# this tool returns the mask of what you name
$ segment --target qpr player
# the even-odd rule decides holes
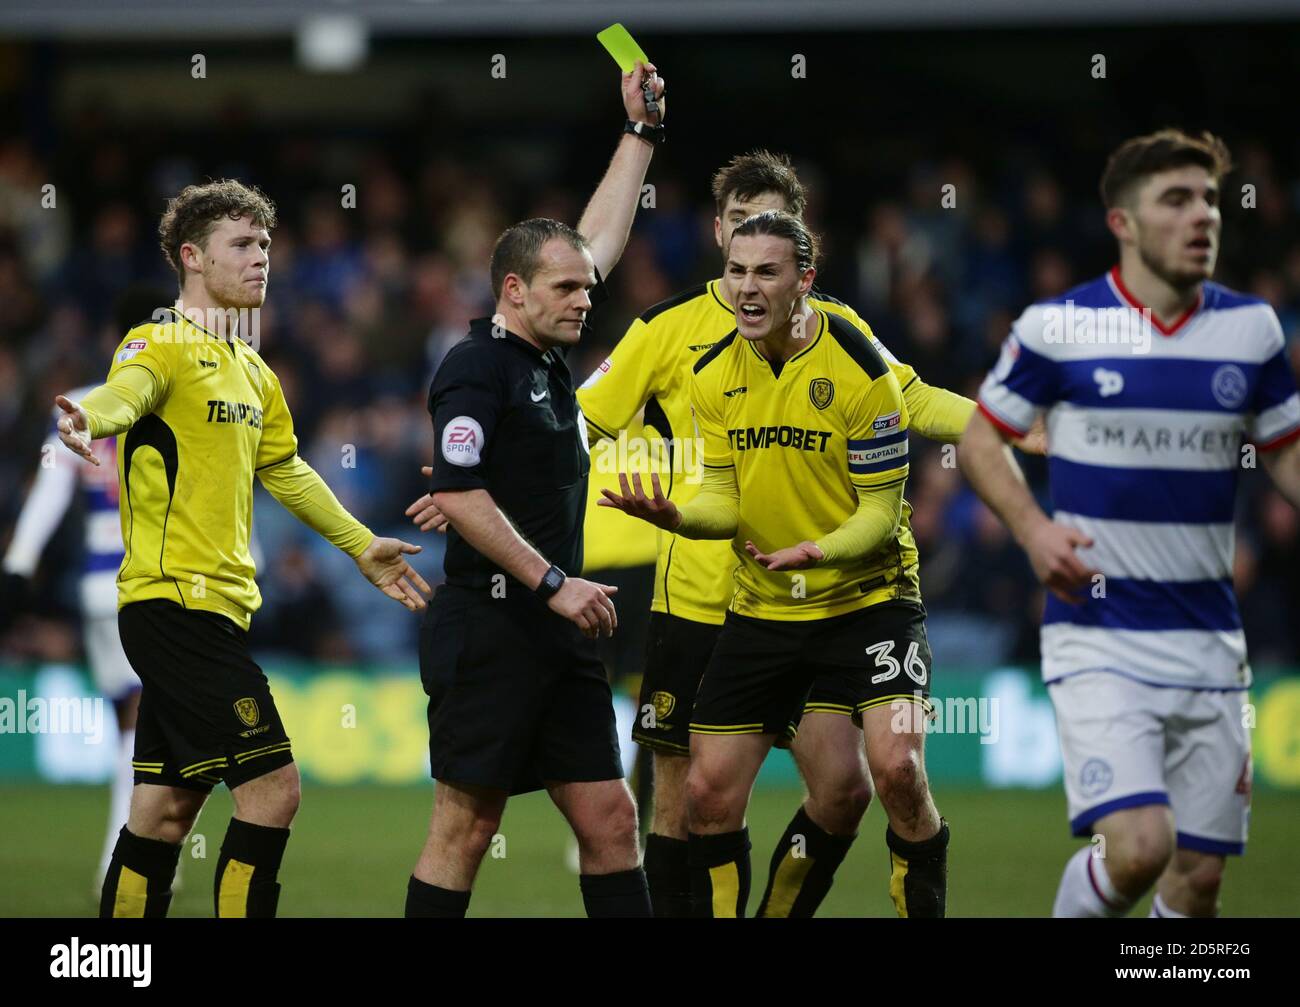
[[[1053,915],[1095,917],[1124,915],[1154,884],[1153,916],[1214,916],[1227,856],[1245,852],[1251,781],[1250,743],[1242,715],[1252,676],[1232,579],[1235,491],[1242,461],[1258,455],[1279,491],[1300,506],[1300,404],[1279,321],[1269,304],[1211,282],[1221,230],[1219,192],[1230,162],[1227,148],[1214,136],[1164,130],[1124,142],[1111,157],[1100,182],[1108,226],[1120,245],[1120,264],[1107,274],[1021,314],[981,392],[978,407],[959,449],[961,467],[977,492],[1012,530],[1049,592],[1041,632],[1042,670],[1057,712],[1072,833],[1105,838],[1104,857],[1085,844],[1066,864]],[[1002,445],[1046,411],[1053,517],[1040,510]]]

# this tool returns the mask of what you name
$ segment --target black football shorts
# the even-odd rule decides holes
[[[118,613],[119,629],[124,652],[142,684],[133,762],[135,782],[165,785],[206,792],[223,780],[230,789],[293,762],[290,743],[264,674],[248,652],[247,633],[227,617],[164,600],[148,600],[125,605]]]
[[[928,703],[932,659],[924,628],[925,609],[917,602],[902,600],[887,602],[826,619],[795,622],[757,619],[729,612],[702,681],[689,728],[692,734],[722,735],[759,733],[790,734],[804,712],[843,713],[859,723],[865,709],[897,703]]]
[[[427,692],[431,774],[435,780],[499,789],[515,794],[537,790],[551,782],[589,782],[623,778],[611,691],[594,640],[587,640],[576,626],[552,612],[533,594],[519,600],[491,598],[491,592],[440,585],[421,624],[420,659],[422,681]]]

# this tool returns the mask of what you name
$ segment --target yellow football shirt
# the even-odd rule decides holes
[[[701,478],[691,419],[690,388],[692,367],[718,342],[735,329],[735,312],[723,294],[720,281],[714,279],[656,305],[634,321],[609,356],[577,392],[592,441],[592,479],[613,477],[620,471],[661,471],[664,490],[681,507],[697,494]],[[704,623],[721,624],[734,588],[731,572],[736,563],[726,541],[691,540],[659,530],[653,610]],[[864,334],[889,367],[902,390],[913,430],[935,440],[959,440],[975,407],[971,399],[925,384],[911,367],[897,360],[875,337],[865,322],[846,304],[815,291],[808,304],[848,320]],[[654,436],[649,443],[619,433],[630,426],[644,405],[644,424]],[[910,507],[904,500],[899,549],[916,553],[909,524]],[[589,541],[620,533],[617,522],[587,530]]]
[[[716,470],[734,466],[739,498],[739,524],[731,544],[734,588],[728,608],[737,614],[770,620],[799,621],[829,618],[895,598],[920,598],[915,544],[897,533],[871,555],[844,565],[822,565],[799,571],[768,571],[747,554],[746,540],[765,553],[826,537],[859,510],[858,490],[894,490],[906,480],[908,415],[896,377],[866,335],[842,317],[817,308],[809,345],[779,366],[771,365],[754,345],[732,332],[695,364],[691,391],[696,423],[703,441],[703,465]]]
[[[355,558],[374,536],[346,512],[315,473],[297,455],[297,439],[279,381],[257,352],[241,339],[223,339],[170,308],[169,320],[135,326],[118,346],[106,383],[88,394],[81,404],[90,421],[92,438],[116,433],[124,556],[118,575],[119,607],[141,600],[167,599],[187,608],[221,613],[246,629],[261,601],[249,548],[254,474],[299,517]]]

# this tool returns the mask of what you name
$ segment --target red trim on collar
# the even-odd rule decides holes
[[[1129,306],[1140,312],[1149,312],[1152,325],[1164,336],[1172,336],[1198,312],[1204,303],[1203,289],[1198,290],[1197,302],[1172,323],[1167,326],[1125,286],[1120,273],[1120,269],[1117,265],[1112,268],[1109,275],[1116,289]]]

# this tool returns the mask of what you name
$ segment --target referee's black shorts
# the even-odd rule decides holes
[[[421,625],[420,660],[422,682],[428,697],[431,774],[435,780],[493,788],[517,794],[541,789],[546,783],[587,782],[621,779],[623,775],[610,687],[594,641],[586,639],[576,626],[552,612],[536,596],[510,600],[492,597],[490,592],[441,585],[431,601]]]
[[[185,608],[167,600],[150,600],[127,604],[117,613],[123,650],[142,683],[133,762],[135,782],[165,785],[206,792],[223,780],[230,789],[293,762],[290,743],[263,672],[250,656],[246,632],[223,614]]]
[[[717,735],[758,734],[792,735],[804,712],[843,713],[860,723],[862,713],[877,706],[916,703],[928,708],[932,660],[924,626],[925,610],[919,602],[897,599],[826,619],[805,621],[765,620],[728,613],[700,687],[690,725],[691,734]]]

